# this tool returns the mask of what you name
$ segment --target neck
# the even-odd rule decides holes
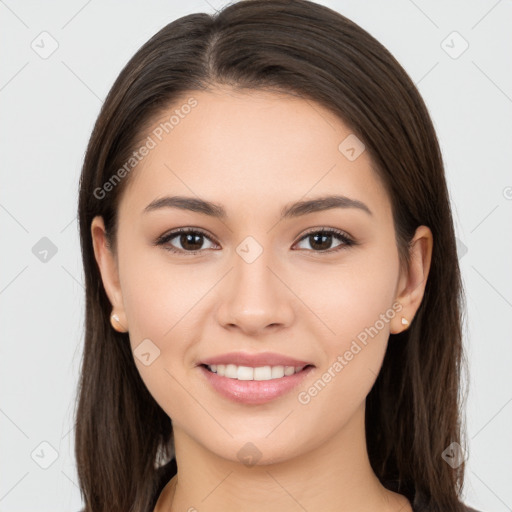
[[[296,511],[300,509],[345,512],[353,512],[374,510],[381,512],[413,512],[410,503],[406,498],[383,487],[372,469],[367,455],[364,424],[364,404],[342,430],[330,438],[328,442],[318,446],[312,446],[299,456],[279,462],[248,466],[237,460],[230,460],[219,456],[198,443],[178,427],[174,426],[176,460],[179,473],[169,482],[160,497],[154,512],[175,512],[179,510],[207,510],[211,512],[257,511],[274,512]]]

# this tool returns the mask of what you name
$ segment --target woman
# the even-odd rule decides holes
[[[466,511],[460,500],[464,471],[459,393],[463,357],[461,336],[462,290],[452,219],[439,144],[425,104],[405,71],[379,42],[341,14],[307,0],[248,0],[229,5],[215,15],[195,14],[175,20],[150,39],[125,66],[105,101],[87,148],[80,185],[79,215],[86,284],[86,333],[76,421],[76,458],[85,511],[292,510]]]

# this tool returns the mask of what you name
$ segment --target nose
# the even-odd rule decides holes
[[[221,303],[217,310],[217,319],[220,325],[229,330],[238,330],[250,336],[262,335],[271,330],[288,327],[292,324],[294,317],[294,295],[287,286],[285,276],[281,275],[280,267],[273,264],[267,256],[268,251],[264,251],[256,260],[249,263],[237,254],[234,255],[234,267],[225,278],[220,299]]]

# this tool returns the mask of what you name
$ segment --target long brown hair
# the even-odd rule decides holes
[[[148,392],[135,366],[127,335],[114,331],[109,324],[110,306],[94,256],[90,228],[93,216],[102,215],[112,248],[115,252],[117,205],[131,173],[106,191],[105,186],[128,159],[154,117],[188,93],[219,84],[247,90],[262,89],[290,93],[318,103],[335,113],[364,143],[390,197],[401,264],[407,269],[409,243],[419,225],[430,227],[434,240],[431,265],[423,300],[409,329],[391,337],[381,371],[366,401],[366,431],[368,451],[373,470],[385,487],[406,495],[417,511],[463,511],[458,498],[463,488],[464,462],[454,469],[443,460],[442,453],[452,442],[462,444],[461,372],[466,364],[462,346],[463,296],[452,217],[439,144],[427,109],[415,85],[395,58],[366,31],[337,12],[306,0],[241,0],[212,15],[200,13],[183,16],[164,27],[139,49],[121,72],[103,104],[88,145],[81,176],[78,210],[86,290],[85,340],[76,417],[76,457],[80,486],[86,512],[144,512],[154,506],[155,494],[176,471],[171,420]],[[159,466],[158,460],[171,462]]]

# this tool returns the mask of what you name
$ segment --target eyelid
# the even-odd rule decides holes
[[[322,227],[311,228],[304,232],[299,240],[299,241],[309,235],[313,233],[326,232],[334,234],[342,235],[348,239],[349,239],[355,243],[355,239],[347,231],[337,228],[324,226]]]
[[[182,233],[198,233],[203,235],[211,241],[218,245],[218,242],[215,241],[215,238],[206,231],[204,229],[193,226],[189,226],[184,228],[178,228],[168,231],[161,235],[155,240],[154,245],[159,245],[165,243],[170,240]],[[192,251],[188,251],[186,252],[192,253]]]

